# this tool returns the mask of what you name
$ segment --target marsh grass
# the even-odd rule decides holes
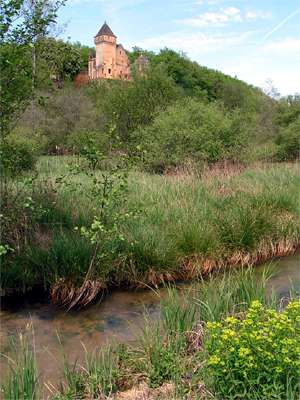
[[[258,300],[263,304],[273,307],[275,307],[278,301],[274,293],[267,294],[267,285],[269,280],[272,276],[271,268],[267,266],[263,271],[259,278],[254,268],[244,268],[240,270],[232,271],[228,271],[219,275],[213,274],[210,279],[202,280],[201,285],[194,289],[194,300],[199,308],[199,313],[201,321],[205,322],[210,321],[219,321],[223,318],[231,314],[242,313],[247,310],[250,304],[254,300]]]
[[[145,312],[142,332],[132,344],[110,344],[88,353],[84,346],[86,358],[80,363],[76,362],[72,364],[68,361],[68,357],[61,344],[63,377],[61,384],[52,391],[52,400],[95,399],[111,399],[125,398],[121,393],[142,383],[147,389],[143,398],[148,399],[170,398],[179,399],[220,399],[213,392],[214,383],[205,366],[208,358],[206,347],[208,322],[223,322],[229,316],[235,316],[241,321],[246,315],[249,306],[255,299],[268,308],[282,310],[287,302],[277,298],[266,289],[272,274],[269,265],[260,274],[253,268],[230,270],[221,274],[214,274],[188,288],[184,284],[177,287],[166,286],[159,307],[159,318],[155,319]],[[14,384],[14,382],[23,382],[24,369],[16,368],[3,386],[9,396],[13,386],[20,394],[24,390],[37,396],[37,373],[34,364],[34,353],[30,353],[31,349],[25,346],[26,364],[31,366],[31,391],[22,383]],[[294,381],[288,381],[285,387],[287,400],[296,400],[300,389]],[[273,386],[270,399],[279,400],[282,395],[277,393]],[[5,399],[32,399],[37,400],[39,397],[20,397],[5,397]],[[164,387],[172,390],[165,398],[161,394]],[[260,399],[259,394],[253,392],[251,399]]]
[[[3,356],[7,359],[9,368],[8,375],[4,383],[1,387],[1,390],[4,400],[39,400],[38,380],[38,376],[34,344],[34,335],[32,326],[28,325],[24,334],[20,332],[16,339],[12,339],[10,346],[10,356]]]
[[[205,373],[201,366],[205,362],[203,348],[205,333],[205,324],[209,321],[220,321],[231,315],[238,315],[242,317],[253,300],[258,300],[264,304],[273,308],[279,307],[279,301],[273,293],[267,294],[267,284],[272,275],[271,269],[267,266],[258,278],[255,268],[242,269],[214,275],[189,288],[167,288],[167,294],[162,299],[160,305],[160,319],[155,322],[146,314],[143,331],[139,340],[138,351],[136,355],[137,363],[137,369],[146,374],[152,387],[157,387],[166,382],[175,382],[175,392],[179,395],[187,391],[187,385],[190,390],[194,390],[201,380],[210,378],[205,377]]]
[[[300,233],[298,197],[299,172],[296,164],[256,165],[247,169],[218,169],[202,172],[190,170],[173,175],[160,176],[131,171],[126,209],[138,211],[137,217],[128,219],[122,223],[119,234],[125,239],[121,242],[112,240],[102,243],[102,247],[109,256],[101,260],[94,269],[93,286],[102,292],[102,288],[122,285],[131,286],[156,285],[180,279],[194,279],[225,267],[248,266],[263,262],[275,256],[282,256],[293,253],[299,244]],[[92,248],[75,228],[89,225],[93,219],[95,203],[85,195],[92,182],[82,173],[68,175],[69,166],[82,161],[78,157],[41,157],[37,167],[38,175],[33,195],[34,207],[40,206],[43,211],[26,222],[31,226],[24,244],[16,244],[17,251],[10,253],[3,265],[3,289],[26,289],[42,282],[46,288],[58,288],[62,294],[81,288],[93,253]],[[56,297],[60,303],[65,303],[63,298],[56,290]],[[66,184],[59,183],[62,176]]]
[[[120,374],[119,367],[119,354],[117,350],[117,346],[107,345],[107,346],[98,350],[92,354],[86,353],[86,361],[85,366],[88,377],[88,395],[92,398],[100,398],[111,395],[113,393],[117,390],[117,380]]]

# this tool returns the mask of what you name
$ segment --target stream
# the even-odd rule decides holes
[[[116,290],[107,296],[101,303],[95,304],[83,310],[67,312],[64,310],[58,309],[47,302],[24,303],[0,310],[0,339],[1,353],[9,353],[9,338],[24,330],[25,326],[31,321],[34,328],[35,345],[40,376],[46,381],[57,382],[62,375],[61,351],[57,335],[59,335],[65,351],[71,361],[80,360],[84,357],[83,343],[89,352],[105,343],[117,341],[129,342],[134,341],[142,328],[144,311],[147,310],[152,319],[159,318],[158,304],[161,295],[165,293],[167,289],[158,289],[159,295],[152,290],[144,290],[134,291]],[[273,261],[269,264],[274,275],[270,280],[268,290],[274,290],[281,298],[287,295],[292,287],[300,292],[300,254],[298,254]],[[0,368],[6,369],[6,360],[1,357]],[[263,266],[257,267],[258,280]],[[185,287],[190,285],[185,283],[178,285]]]

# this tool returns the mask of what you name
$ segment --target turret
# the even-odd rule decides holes
[[[98,32],[95,37],[96,51],[96,69],[98,69],[98,74],[102,75],[105,77],[111,77],[114,73],[116,58],[116,40],[117,38],[109,27],[106,22],[105,22]]]
[[[103,42],[112,43],[116,43],[116,40],[117,38],[112,31],[106,22],[106,20],[96,35],[94,39],[94,41],[96,45],[99,43]]]

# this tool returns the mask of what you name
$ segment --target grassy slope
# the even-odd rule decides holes
[[[126,240],[106,264],[98,265],[96,279],[109,284],[119,284],[124,281],[137,286],[142,282],[154,284],[180,278],[191,278],[221,266],[256,263],[277,255],[291,254],[300,241],[299,216],[298,167],[292,164],[275,165],[259,166],[243,171],[231,168],[206,171],[201,177],[194,173],[184,173],[173,176],[156,176],[132,172],[130,176],[128,207],[140,209],[139,217],[128,220],[122,227]],[[62,278],[67,278],[69,284],[81,285],[88,267],[92,250],[91,246],[74,231],[74,227],[90,223],[93,213],[93,205],[85,196],[90,184],[82,174],[69,180],[70,185],[59,190],[57,197],[41,221],[42,231],[38,233],[38,239],[21,258],[22,269],[26,268],[25,279],[30,277],[32,283],[37,280],[45,280],[52,285]],[[54,182],[56,177],[66,172],[69,158],[42,157],[38,166],[41,180]],[[39,270],[41,277],[36,277]]]

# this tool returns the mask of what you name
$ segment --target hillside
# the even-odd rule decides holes
[[[197,163],[223,161],[228,160],[248,163],[257,160],[288,160],[297,157],[300,105],[299,97],[295,96],[276,101],[266,95],[258,88],[252,87],[244,82],[198,64],[172,50],[164,49],[157,54],[136,48],[128,54],[133,66],[133,78],[132,82],[101,80],[76,88],[72,82],[77,72],[85,66],[88,48],[77,43],[73,44],[47,39],[45,44],[41,43],[40,62],[38,61],[38,75],[44,78],[37,80],[39,95],[26,110],[10,138],[14,141],[30,143],[30,147],[36,149],[37,154],[61,154],[80,153],[89,143],[104,153],[120,150],[135,154],[138,145],[139,153],[147,149],[149,160],[152,150],[163,155],[157,166],[146,160],[146,169],[161,170],[182,165],[189,161]],[[134,61],[143,52],[150,61],[150,67],[145,77],[134,72]],[[168,144],[175,137],[180,138],[181,156],[169,161],[168,153],[174,150]],[[149,134],[157,138],[156,129],[167,132],[152,144],[144,138]],[[53,58],[45,64],[43,46],[55,46],[54,51],[47,51],[48,57]],[[202,144],[193,150],[190,146],[184,147],[187,141],[196,143],[198,137]],[[216,150],[209,144],[215,141],[219,143]],[[56,76],[56,80],[45,79],[45,76]],[[285,113],[292,116],[285,118]],[[72,51],[66,52],[68,46]],[[192,107],[185,106],[193,103]],[[183,112],[177,113],[180,108]]]

